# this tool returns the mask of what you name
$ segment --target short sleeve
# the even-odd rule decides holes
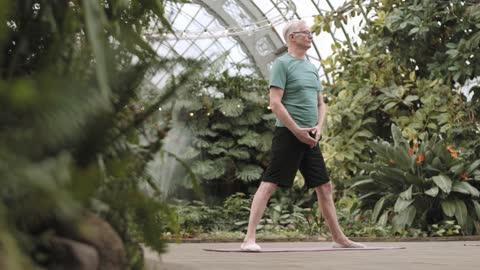
[[[285,64],[283,61],[275,60],[273,64],[271,69],[270,76],[270,84],[269,82],[270,87],[274,86],[283,89],[285,89],[286,85],[287,69]]]

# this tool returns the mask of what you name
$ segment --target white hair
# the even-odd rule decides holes
[[[288,35],[291,33],[296,31],[302,24],[306,24],[307,23],[303,20],[294,19],[294,20],[287,21],[287,22],[283,28],[282,33],[283,33],[283,37],[288,47],[289,40],[288,42]]]

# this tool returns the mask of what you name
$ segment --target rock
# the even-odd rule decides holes
[[[126,269],[126,252],[122,240],[109,223],[98,216],[90,212],[85,212],[85,221],[78,235],[76,235],[77,240],[91,245],[95,247],[99,255],[99,269],[104,270],[121,270]]]
[[[59,269],[82,270],[99,270],[99,255],[96,249],[92,246],[73,240],[60,237],[52,237],[49,243],[50,245],[49,247],[52,252],[57,255],[55,259],[55,264],[51,269]]]

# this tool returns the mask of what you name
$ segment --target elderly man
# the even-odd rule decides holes
[[[321,137],[326,111],[317,70],[314,65],[306,59],[306,52],[312,45],[312,35],[305,21],[301,20],[288,21],[283,30],[283,35],[288,47],[288,53],[281,56],[273,63],[270,79],[270,106],[277,119],[272,143],[271,156],[271,162],[254,197],[251,208],[247,233],[241,248],[246,251],[260,251],[261,247],[256,242],[256,228],[263,214],[270,196],[277,186],[287,188],[292,186],[296,174],[299,169],[305,179],[306,187],[315,189],[320,209],[332,234],[334,248],[364,248],[364,245],[350,240],[343,233],[338,222],[332,195],[332,188],[318,143]]]

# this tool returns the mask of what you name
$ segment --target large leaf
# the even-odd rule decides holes
[[[461,193],[468,194],[469,194],[473,196],[474,197],[478,197],[480,196],[480,192],[474,187],[468,183],[463,181],[456,181],[453,183],[452,190],[453,191]]]
[[[459,163],[461,164],[458,164],[450,168],[450,170],[454,175],[458,175],[463,172],[465,171],[465,167],[464,163]]]
[[[386,197],[384,196],[376,202],[371,218],[372,218],[372,222],[376,222],[379,214],[383,207]]]
[[[220,102],[219,109],[225,116],[230,117],[237,117],[241,115],[244,109],[244,105],[242,101],[239,99],[234,98],[232,99],[225,99],[221,101]]]
[[[467,208],[464,202],[460,200],[456,200],[454,201],[455,205],[455,217],[459,225],[463,227],[461,228],[466,228],[467,226],[467,221],[468,213]]]
[[[440,175],[432,177],[432,179],[437,186],[444,192],[448,195],[451,191],[452,185],[452,181],[448,176],[444,175]]]
[[[394,210],[396,213],[400,213],[401,212],[412,204],[414,200],[405,200],[399,197],[396,202],[394,206]]]
[[[411,185],[407,190],[401,193],[400,193],[399,197],[403,199],[404,200],[411,200],[412,198],[412,191],[413,185]]]
[[[380,217],[378,220],[377,225],[384,227],[387,225],[388,220],[388,216],[390,212],[388,211],[384,211],[384,212]]]
[[[246,182],[248,182],[260,179],[261,176],[264,170],[260,167],[255,165],[247,165],[242,167],[237,170],[237,174],[236,176],[240,179]]]
[[[456,207],[455,201],[451,200],[444,200],[446,201],[442,201],[441,204],[442,209],[445,215],[449,217],[453,217],[455,215],[455,211]]]
[[[478,201],[474,200],[472,200],[472,202],[474,206],[475,211],[477,218],[477,220],[480,220],[480,203]]]
[[[408,143],[402,135],[402,133],[401,131],[396,125],[392,124],[391,129],[392,136],[396,147],[407,148],[405,147],[409,144]]]
[[[468,174],[470,174],[480,166],[480,159],[478,160],[477,160],[471,164],[468,168],[466,172]]]
[[[435,186],[436,187],[433,187],[430,189],[426,191],[425,190],[425,194],[426,194],[432,197],[436,197],[437,196],[439,192],[439,188]]]
[[[404,226],[409,226],[412,224],[416,214],[416,208],[412,205],[406,209],[396,215],[392,220],[393,226],[397,229],[403,229],[406,227]]]
[[[349,187],[351,188],[364,185],[374,183],[374,180],[372,179],[366,179],[358,181],[357,181]]]

